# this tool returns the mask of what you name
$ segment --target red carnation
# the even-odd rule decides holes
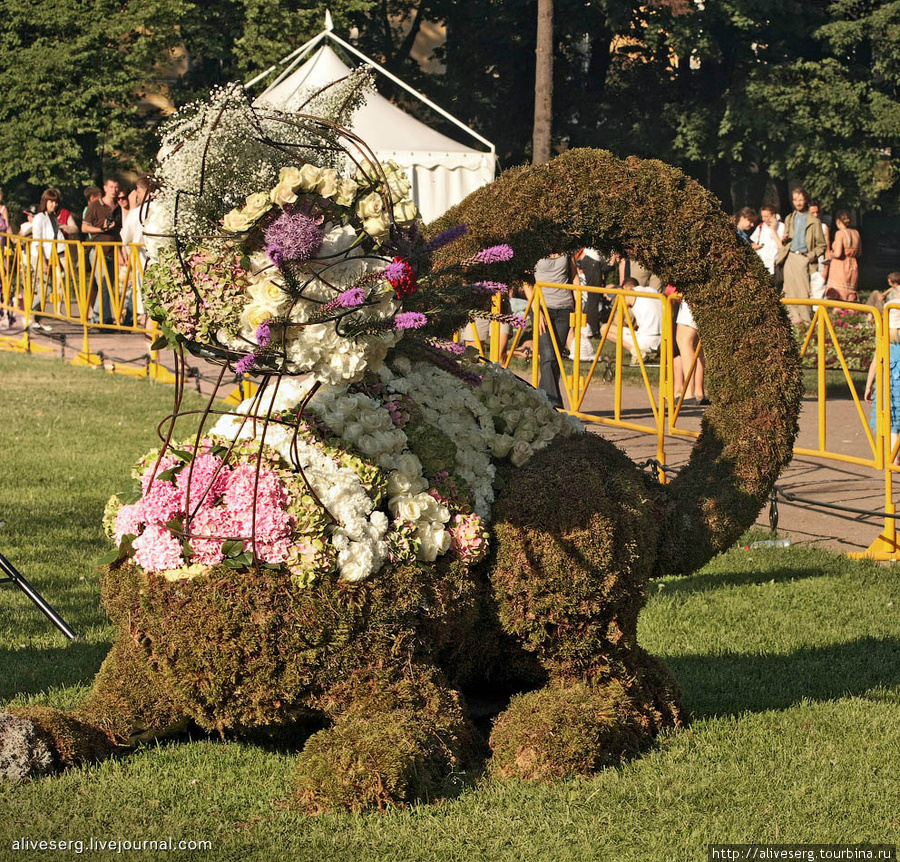
[[[415,272],[409,262],[399,257],[395,257],[392,262],[385,269],[383,273],[385,279],[390,283],[399,300],[416,292],[418,286]]]

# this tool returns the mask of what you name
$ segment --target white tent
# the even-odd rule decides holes
[[[330,46],[323,43],[309,59],[297,66],[323,38],[330,38],[415,95],[439,113],[455,123],[490,149],[486,152],[471,148],[435,131],[376,93],[371,93],[354,115],[351,124],[352,130],[369,146],[380,161],[392,159],[406,170],[412,185],[412,195],[426,223],[434,220],[473,191],[492,181],[496,172],[496,154],[492,144],[457,120],[326,29],[317,37],[280,62],[288,66],[254,102],[288,112],[296,109],[309,94],[345,77],[351,71]],[[278,67],[272,67],[249,83],[248,87],[272,73]]]

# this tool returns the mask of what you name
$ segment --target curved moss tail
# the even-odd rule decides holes
[[[467,224],[467,234],[434,254],[434,271],[503,241],[514,248],[513,260],[490,267],[490,279],[527,279],[537,259],[586,246],[626,255],[680,290],[691,304],[707,357],[714,402],[704,417],[700,436],[688,466],[670,486],[654,574],[689,573],[728,546],[752,524],[782,468],[790,461],[802,394],[798,349],[771,277],[754,251],[738,238],[733,224],[709,192],[677,169],[658,161],[617,158],[604,150],[572,150],[543,165],[510,170],[489,186],[477,191],[427,229],[430,236],[457,223]]]

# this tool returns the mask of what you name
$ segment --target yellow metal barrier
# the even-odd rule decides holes
[[[22,318],[24,326],[21,336],[0,336],[0,348],[20,352],[53,352],[51,348],[38,344],[32,336],[30,325],[37,321],[57,321],[77,325],[81,330],[81,349],[70,364],[105,368],[116,373],[143,376],[170,383],[174,376],[160,363],[157,351],[150,351],[150,361],[144,369],[106,363],[91,348],[91,331],[140,333],[154,340],[159,331],[151,321],[144,321],[138,316],[139,294],[143,271],[140,246],[132,245],[123,249],[122,243],[87,243],[71,240],[40,240],[6,233],[0,235],[5,244],[0,259],[0,309]]]
[[[666,436],[697,437],[697,432],[679,424],[684,397],[674,398],[674,305],[681,297],[612,288],[537,283],[524,313],[532,322],[531,383],[539,386],[541,342],[548,343],[560,369],[560,380],[568,401],[568,412],[586,421],[655,435],[658,463],[666,465]],[[881,311],[872,306],[826,300],[783,300],[784,304],[813,306],[813,317],[799,343],[802,355],[809,354],[815,341],[816,373],[817,448],[795,446],[794,453],[883,470],[885,485],[885,528],[865,554],[882,559],[900,559],[900,544],[894,519],[893,476],[900,468],[900,422],[892,429],[890,405],[890,313],[900,314],[900,302]],[[25,352],[53,352],[35,342],[27,325],[37,318],[78,324],[82,332],[82,348],[72,362],[173,383],[173,374],[161,364],[155,350],[146,368],[112,367],[91,350],[91,331],[117,331],[156,336],[155,326],[138,318],[138,293],[143,274],[139,246],[131,246],[124,254],[120,243],[101,244],[64,240],[40,240],[0,233],[6,244],[0,252],[0,309],[21,315],[26,325],[21,337],[0,336],[0,348]],[[622,409],[626,349],[621,336],[628,333],[633,344],[638,342],[627,304],[629,296],[660,302],[662,315],[659,370],[654,381],[648,364],[638,351],[630,367],[638,370],[639,386],[647,400],[647,422],[627,419]],[[874,322],[873,355],[875,359],[875,431],[870,428],[831,316],[839,308],[870,314]],[[848,386],[871,453],[865,457],[838,452],[828,447],[826,347],[830,341]],[[572,290],[574,306],[569,323],[574,332],[573,359],[568,361],[566,345],[558,343],[552,326],[540,333],[539,318],[550,319],[543,291],[547,288]],[[592,344],[593,358],[581,360],[584,296],[591,293],[600,293],[612,299],[611,314]],[[585,397],[601,366],[605,377],[611,363],[614,368],[611,409],[604,415],[584,410]],[[492,319],[489,329],[489,359],[500,362],[501,323]],[[702,345],[698,345],[685,377],[683,392],[687,391],[696,368]],[[511,338],[505,361],[507,367],[522,337],[521,329]],[[612,357],[606,355],[614,326],[617,334]],[[494,296],[493,313],[502,312],[502,297]],[[473,324],[475,345],[484,356],[484,347]]]

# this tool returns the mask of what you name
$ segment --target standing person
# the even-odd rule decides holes
[[[58,268],[58,251],[57,255],[57,267],[52,266],[52,259],[57,245],[55,241],[62,236],[57,215],[59,208],[59,193],[54,189],[47,189],[43,193],[38,206],[38,211],[32,222],[32,238],[30,259],[32,276],[33,294],[32,310],[36,312],[44,311],[51,289],[54,269]],[[40,322],[36,313],[29,327],[36,330],[52,331],[51,327]]]
[[[890,348],[889,359],[885,372],[885,403],[890,409],[890,445],[893,452],[900,430],[900,309],[894,308],[889,311],[888,317]],[[873,358],[869,367],[864,395],[865,401],[874,405],[870,418],[870,425],[874,433],[876,429],[876,408],[873,389],[876,375],[876,359]],[[883,294],[879,293],[883,304],[900,302],[900,272],[892,272],[887,276],[888,288]],[[900,452],[893,459],[894,464],[900,463]]]
[[[574,293],[571,289],[555,288],[543,288],[542,293],[547,310],[548,319],[542,311],[539,317],[540,388],[545,392],[554,407],[561,409],[563,405],[560,387],[560,367],[556,354],[556,349],[563,356],[570,326],[570,316],[574,309]],[[538,261],[534,269],[535,282],[546,282],[560,284],[575,284],[577,276],[568,256],[564,254],[554,254]],[[533,287],[526,286],[525,290],[530,301],[533,294]],[[551,338],[550,328],[555,339],[556,348]]]
[[[821,214],[820,202],[814,200],[809,203],[809,211],[810,215],[820,220],[827,251],[831,245],[830,227]],[[824,253],[818,258],[819,266],[819,272],[827,276],[827,269],[828,265],[826,253]]]
[[[858,258],[861,254],[861,245],[859,232],[850,226],[850,214],[846,211],[839,211],[835,217],[836,230],[834,240],[827,254],[830,261],[826,291],[827,298],[858,303],[859,299],[857,289],[859,272],[858,267]]]
[[[691,380],[694,401],[699,405],[705,406],[710,404],[705,391],[705,354],[700,342],[696,324],[691,310],[686,300],[682,299],[676,320],[675,337],[678,353],[673,362],[681,365],[681,372],[680,379],[686,382],[693,359],[699,345],[699,351]],[[681,393],[676,390],[674,396],[677,404]]]
[[[79,229],[72,215],[71,211],[64,207],[62,203],[62,195],[59,188],[52,189],[56,194],[60,203],[59,209],[57,215],[59,226],[65,236],[62,238],[74,240],[78,238]]]
[[[1,188],[0,191],[0,234],[6,234],[10,232],[9,215],[8,210],[3,200],[3,193]],[[7,241],[6,236],[0,236],[0,250],[6,249]]]
[[[735,223],[737,232],[739,237],[756,250],[758,245],[753,242],[751,237],[751,233],[757,225],[758,219],[758,215],[752,207],[745,206],[735,215]]]
[[[151,203],[147,200],[150,189],[149,177],[140,177],[137,182],[133,194],[134,206],[130,207],[123,221],[121,236],[122,245],[121,250],[122,262],[125,266],[126,278],[125,284],[126,296],[126,319],[137,317],[141,326],[146,324],[141,292],[143,272],[146,267],[148,257],[146,249],[143,244],[143,224],[148,219]],[[137,266],[129,268],[129,261],[134,258],[131,246],[137,246]],[[133,290],[129,293],[128,279],[133,271],[134,275]],[[125,325],[131,325],[130,321]]]
[[[95,272],[95,291],[100,294],[100,300],[102,304],[102,323],[107,324],[116,324],[113,301],[117,271],[117,253],[114,244],[120,240],[122,221],[122,212],[117,201],[119,189],[118,180],[109,177],[103,184],[103,196],[88,205],[82,225],[82,230],[88,235],[89,241],[104,244],[94,246],[90,254],[91,262]]]
[[[820,220],[809,213],[808,204],[809,199],[805,190],[799,187],[793,190],[792,199],[794,209],[787,217],[785,221],[784,246],[779,254],[778,262],[784,262],[784,282],[783,295],[789,299],[810,299],[810,276],[817,271],[819,255],[824,253],[826,246]],[[788,312],[792,323],[801,322],[807,325],[811,320],[811,311],[809,305],[788,305]]]
[[[778,219],[773,207],[766,205],[760,209],[761,221],[750,236],[751,243],[769,272],[774,275],[777,255],[782,246],[782,240],[785,230],[784,224]]]

